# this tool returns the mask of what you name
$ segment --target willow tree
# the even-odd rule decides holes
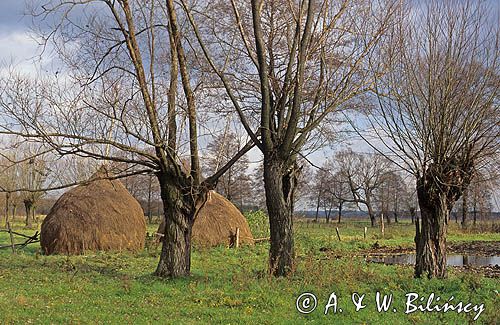
[[[389,150],[388,155],[416,177],[418,201],[421,213],[421,222],[416,222],[416,255],[415,276],[446,278],[446,236],[450,210],[467,188],[476,169],[497,153],[499,146],[499,77],[500,39],[498,19],[490,14],[494,11],[481,1],[443,1],[431,0],[418,7],[407,6],[401,13],[398,23],[387,37],[378,60],[376,90],[379,105],[370,118],[373,127],[372,134],[376,133]]]
[[[94,1],[74,0],[48,0],[41,4],[35,1],[32,10],[35,28],[41,37],[45,49],[50,49],[57,55],[56,64],[59,69],[55,76],[34,79],[14,73],[1,84],[1,132],[43,142],[61,156],[74,155],[125,164],[129,173],[151,172],[158,178],[166,221],[166,227],[160,259],[156,272],[158,276],[171,277],[184,276],[190,274],[191,231],[197,212],[206,200],[208,191],[215,186],[218,178],[240,157],[251,148],[251,144],[245,146],[209,177],[202,179],[200,166],[199,129],[201,120],[198,108],[209,95],[198,96],[205,89],[203,75],[199,71],[182,30],[183,20],[179,18],[173,0],[160,1],[152,0],[98,0]],[[183,163],[184,157],[189,161],[186,169]]]
[[[287,0],[216,1],[191,3],[181,0],[198,42],[198,46],[203,55],[208,71],[215,75],[214,88],[224,89],[227,94],[227,101],[233,104],[244,127],[263,155],[263,171],[267,210],[269,215],[271,239],[269,258],[269,271],[276,276],[286,276],[294,269],[294,246],[292,218],[294,203],[294,194],[300,169],[298,158],[307,146],[316,140],[332,113],[351,105],[355,98],[366,91],[371,83],[367,68],[367,64],[374,48],[388,26],[397,1],[371,1]],[[257,125],[260,132],[259,139],[252,131],[252,125]]]

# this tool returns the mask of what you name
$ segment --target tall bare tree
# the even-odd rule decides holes
[[[376,134],[385,145],[387,155],[415,176],[422,221],[416,223],[416,257],[415,276],[446,277],[446,236],[450,210],[467,188],[476,169],[499,150],[499,87],[500,39],[498,17],[493,18],[486,2],[480,1],[443,1],[431,0],[421,3],[409,2],[399,16],[399,22],[388,36],[376,65],[376,90],[379,105],[370,117],[372,125],[371,135]]]
[[[217,1],[195,6],[181,0],[208,65],[220,80],[220,87],[226,89],[230,101],[234,103],[242,124],[263,154],[264,160],[264,180],[267,208],[270,220],[271,240],[269,259],[269,271],[276,276],[285,276],[293,270],[294,246],[292,221],[294,202],[294,194],[300,169],[297,158],[308,142],[331,113],[342,108],[367,89],[371,83],[366,64],[374,47],[389,24],[389,20],[397,1],[350,1],[308,0],[286,1],[253,0],[249,2],[223,2]],[[258,123],[261,137],[257,138],[249,125]],[[200,28],[207,19],[211,23],[210,28]],[[223,52],[225,60],[216,60]],[[227,15],[227,8],[233,12],[232,16]],[[211,34],[206,36],[202,33],[208,30]],[[216,42],[221,39],[227,40],[221,44]]]
[[[75,155],[106,161],[113,161],[126,165],[127,169],[120,176],[153,172],[159,181],[166,222],[165,234],[156,274],[163,277],[189,276],[191,256],[191,231],[197,212],[206,200],[208,191],[215,186],[219,177],[253,145],[249,144],[205,180],[201,178],[199,146],[200,105],[207,96],[197,97],[204,89],[204,78],[182,30],[184,23],[173,0],[159,1],[98,0],[94,1],[66,0],[51,0],[44,3],[34,2],[33,11],[35,26],[46,46],[51,45],[59,57],[61,70],[56,76],[34,79],[14,74],[10,78],[1,81],[0,107],[2,108],[0,132],[42,141],[60,156]],[[187,169],[183,163],[183,157],[188,157]]]

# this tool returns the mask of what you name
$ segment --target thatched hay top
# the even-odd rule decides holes
[[[218,193],[211,191],[205,204],[200,210],[194,223],[192,233],[192,242],[196,245],[206,247],[221,245],[229,245],[234,243],[237,228],[240,228],[240,243],[245,244],[253,244],[254,242],[252,234],[246,219],[240,211],[228,200]],[[158,233],[164,233],[165,222],[163,220],[158,229]]]
[[[138,251],[144,247],[146,228],[144,214],[140,205],[119,180],[99,179],[110,176],[106,168],[102,168],[91,177],[91,181],[87,184],[78,186],[63,194],[54,205],[42,224],[41,231],[41,245],[44,253],[49,254],[57,253],[62,254],[82,254],[86,251],[103,250],[127,250]]]

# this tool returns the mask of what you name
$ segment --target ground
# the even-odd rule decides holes
[[[297,268],[289,279],[277,279],[267,276],[266,269],[268,243],[234,249],[223,247],[193,250],[192,277],[173,280],[160,279],[152,275],[158,260],[159,250],[152,241],[144,251],[136,254],[126,253],[95,253],[84,256],[40,256],[38,244],[33,244],[13,255],[8,248],[0,250],[0,319],[5,323],[100,323],[223,324],[301,324],[305,323],[376,324],[422,324],[450,323],[455,324],[471,322],[476,313],[436,312],[416,312],[405,314],[406,294],[413,292],[427,299],[431,293],[441,297],[441,302],[454,298],[453,302],[470,302],[474,305],[484,303],[485,308],[477,320],[477,324],[494,324],[499,322],[497,309],[500,301],[498,276],[488,277],[480,270],[476,272],[453,268],[449,268],[449,278],[445,280],[414,279],[412,267],[368,263],[363,256],[373,250],[388,249],[410,250],[413,246],[413,226],[407,222],[386,226],[384,238],[377,228],[369,228],[369,222],[361,221],[329,225],[300,222],[295,223],[297,258]],[[500,234],[492,227],[484,226],[479,230],[463,229],[451,223],[449,237],[450,247],[481,245],[478,241],[491,243],[489,247],[500,241]],[[297,298],[306,291],[317,296],[317,309],[308,314],[300,314],[296,308]],[[393,303],[387,312],[377,312],[375,301],[377,291],[384,295],[393,294]],[[255,237],[266,237],[266,225],[260,214],[249,217]],[[350,296],[355,292],[366,297],[362,303],[367,306],[356,313]],[[325,306],[333,292],[337,298],[337,313],[332,306],[325,315]],[[14,229],[31,235],[35,232],[17,224]],[[8,244],[8,235],[0,232],[0,245]],[[363,239],[363,228],[368,227],[367,239]],[[335,227],[339,227],[341,242],[337,238]],[[148,230],[153,233],[155,226],[151,225]],[[494,247],[491,253],[500,254]]]

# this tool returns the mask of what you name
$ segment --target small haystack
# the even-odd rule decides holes
[[[230,245],[234,244],[237,227],[240,231],[239,240],[240,244],[253,244],[254,240],[247,221],[241,212],[228,200],[218,193],[211,191],[205,204],[200,210],[193,226],[192,235],[192,242],[196,245],[206,247],[210,247],[220,245]],[[161,234],[164,232],[165,222],[163,220],[158,229],[158,233]]]
[[[143,249],[145,241],[146,227],[143,210],[135,198],[130,194],[119,180],[113,180],[101,179],[109,175],[106,168],[102,167],[91,179],[88,184],[78,186],[63,194],[56,202],[43,222],[41,228],[41,246],[44,254],[65,254],[69,255],[82,254],[88,251],[102,250],[107,251],[119,251],[124,250],[137,251]]]

